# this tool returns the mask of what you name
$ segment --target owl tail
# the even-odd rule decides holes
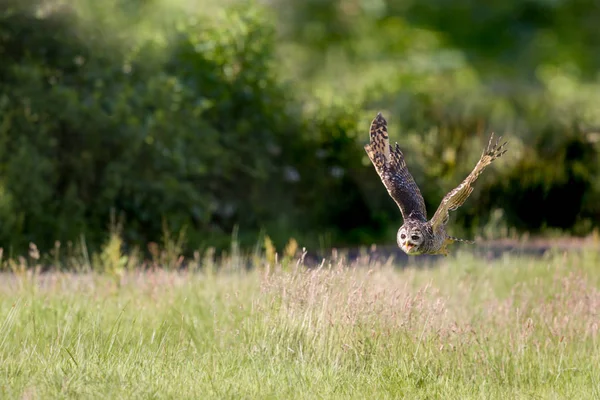
[[[448,238],[453,242],[461,242],[469,244],[474,244],[475,242],[475,241],[464,239],[453,237],[449,236]]]

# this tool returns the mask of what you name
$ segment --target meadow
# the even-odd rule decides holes
[[[299,260],[287,259],[269,263],[266,258],[256,261],[259,265],[249,270],[238,256],[221,260],[217,266],[208,259],[186,269],[133,268],[116,273],[87,271],[42,273],[30,268],[4,272],[0,281],[0,397],[6,399],[66,398],[411,398],[469,399],[474,398],[598,398],[600,394],[600,354],[598,343],[600,296],[599,251],[586,249],[568,252],[552,251],[537,259],[508,253],[492,260],[462,252],[435,262],[414,261],[402,269],[390,262],[371,262],[366,256],[349,263],[340,256],[309,269]]]
[[[491,0],[483,5],[470,0],[391,1],[321,0],[220,1],[210,0],[3,0],[0,5],[0,399],[41,399],[368,398],[447,399],[600,398],[598,335],[600,296],[600,130],[600,3],[596,0],[562,1]],[[489,254],[483,245],[470,254],[458,245],[447,258],[384,259],[382,248],[394,240],[401,216],[364,151],[371,121],[378,111],[388,117],[390,141],[399,143],[430,212],[473,168],[491,131],[509,140],[509,152],[480,177],[469,200],[453,217],[452,235],[489,241],[515,240],[535,246],[533,238],[591,238],[591,245],[527,255],[508,246]],[[325,260],[299,254],[299,243],[314,251],[379,244],[377,260],[363,253],[351,261],[338,252]]]

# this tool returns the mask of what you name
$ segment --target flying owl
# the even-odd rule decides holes
[[[473,242],[448,236],[445,228],[449,218],[449,211],[455,210],[463,204],[473,190],[473,184],[486,167],[506,152],[505,143],[499,145],[499,139],[493,144],[493,133],[487,147],[483,152],[478,162],[473,170],[459,186],[445,195],[433,217],[428,222],[424,200],[418,187],[407,168],[404,157],[397,143],[392,147],[389,142],[387,123],[382,114],[378,113],[370,126],[370,144],[365,145],[365,149],[377,172],[389,193],[399,207],[403,217],[404,223],[397,232],[397,244],[407,255],[432,254],[448,255],[447,246],[456,241]]]

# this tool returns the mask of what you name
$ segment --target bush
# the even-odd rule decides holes
[[[435,0],[423,2],[401,2],[381,1],[368,3],[277,0],[282,26],[280,30],[288,66],[294,66],[293,74],[301,76],[308,90],[318,84],[320,99],[350,99],[364,110],[360,115],[361,142],[367,141],[368,124],[378,110],[388,118],[391,139],[400,143],[412,172],[421,188],[430,214],[434,212],[444,194],[456,186],[473,168],[491,131],[510,140],[509,152],[478,180],[476,189],[464,207],[454,214],[453,233],[474,235],[489,222],[495,209],[503,210],[504,222],[520,231],[543,232],[546,227],[576,234],[588,234],[600,221],[599,199],[600,163],[597,129],[600,124],[600,115],[596,106],[600,100],[598,32],[591,21],[600,14],[590,1],[545,3],[511,1],[482,6],[469,0],[448,3]],[[373,187],[362,179],[377,180],[376,175],[366,176],[356,173],[356,180],[367,196],[373,219],[370,224],[382,233],[388,227],[388,238],[397,227],[398,211],[382,187]],[[578,18],[583,12],[588,16],[583,24]]]
[[[111,210],[116,210],[124,221],[123,234],[128,244],[141,244],[161,238],[164,220],[171,231],[185,230],[189,245],[228,245],[233,226],[240,225],[242,243],[254,244],[258,230],[265,230],[280,244],[291,235],[301,236],[314,229],[327,230],[352,208],[353,199],[347,199],[340,215],[328,216],[331,204],[355,190],[351,182],[339,175],[338,154],[346,159],[357,154],[357,145],[344,133],[355,128],[349,114],[304,116],[292,89],[278,79],[273,63],[274,31],[263,10],[255,5],[234,7],[216,19],[171,7],[154,25],[149,7],[144,20],[136,25],[130,14],[134,0],[97,3],[83,1],[72,7],[45,2],[4,2],[2,8],[1,75],[0,172],[0,243],[23,248],[30,240],[47,249],[55,240],[77,240],[82,234],[94,249],[106,238]],[[324,144],[331,156],[315,156]],[[331,129],[341,132],[330,140]],[[319,205],[324,197],[331,202]]]
[[[385,111],[392,139],[400,142],[432,215],[442,196],[471,170],[491,130],[509,135],[512,144],[505,158],[482,176],[469,204],[456,215],[455,235],[486,225],[494,209],[503,209],[508,224],[526,231],[557,227],[577,233],[589,233],[600,216],[599,157],[593,129],[600,121],[596,108],[599,84],[589,79],[593,58],[574,56],[564,63],[541,49],[533,59],[517,62],[505,71],[495,59],[502,43],[487,52],[477,53],[477,42],[467,42],[459,23],[440,26],[438,10],[412,6],[401,10],[381,2],[358,13],[349,2],[284,2],[293,20],[254,3],[212,8],[203,15],[201,7],[146,0],[79,1],[68,5],[58,0],[8,0],[0,8],[0,245],[24,249],[30,241],[46,249],[56,241],[74,241],[84,237],[93,250],[106,241],[111,211],[120,215],[125,243],[135,245],[160,240],[164,230],[185,233],[189,249],[208,244],[224,248],[238,225],[242,245],[255,244],[258,232],[267,232],[278,249],[293,235],[305,247],[392,242],[401,217],[364,153],[369,123],[377,111]],[[535,19],[527,22],[538,35],[549,29],[553,35],[566,32],[565,18],[539,25]],[[525,54],[519,42],[502,36],[515,56]],[[505,26],[517,3],[499,19]],[[566,16],[576,12],[562,4]],[[447,5],[450,16],[461,11]],[[584,26],[574,37],[586,37]]]

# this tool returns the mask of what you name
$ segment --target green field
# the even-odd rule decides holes
[[[0,397],[4,399],[63,398],[427,398],[459,399],[478,398],[600,398],[600,353],[598,343],[600,296],[599,252],[590,250],[556,253],[536,259],[508,255],[492,261],[461,253],[441,260],[439,264],[399,269],[389,265],[347,264],[342,260],[311,270],[290,262],[287,268],[267,267],[245,272],[228,260],[215,272],[201,269],[197,272],[129,271],[119,277],[94,273],[59,273],[37,274],[25,271],[4,273],[0,285]]]

